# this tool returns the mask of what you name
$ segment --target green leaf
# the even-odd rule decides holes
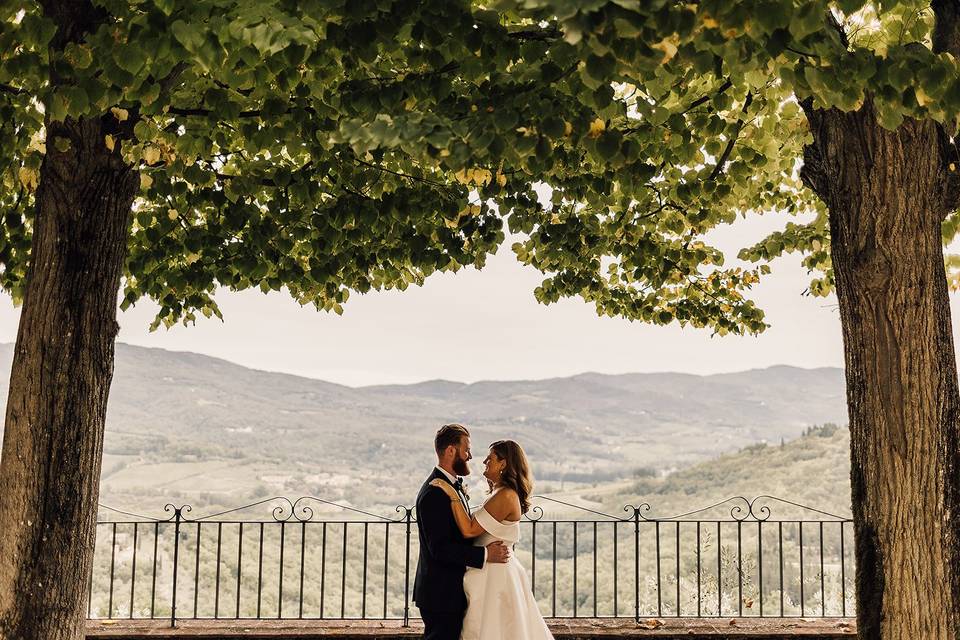
[[[518,126],[519,120],[518,115],[516,111],[508,107],[497,107],[494,112],[494,124],[499,131],[508,131],[513,129]]]
[[[611,76],[615,68],[615,60],[611,55],[607,54],[602,56],[594,55],[587,56],[585,67],[586,73],[594,80],[598,82],[608,82],[612,80]]]
[[[614,131],[606,131],[597,139],[597,150],[604,159],[609,160],[613,158],[619,151],[622,138],[621,133]]]
[[[205,37],[202,31],[199,27],[180,20],[175,20],[171,25],[171,32],[179,43],[186,49],[191,52],[197,52],[204,43]]]
[[[554,139],[561,139],[565,134],[565,124],[563,119],[555,115],[551,115],[544,119],[541,124],[541,131],[546,135]]]
[[[64,121],[68,112],[68,103],[66,97],[61,93],[53,94],[45,105],[52,121]]]
[[[143,68],[147,61],[147,54],[137,44],[130,44],[122,48],[115,49],[115,61],[119,67],[132,74],[137,74]]]
[[[176,0],[153,0],[153,4],[165,15],[168,16],[172,14],[176,7]]]
[[[835,0],[838,8],[845,14],[849,16],[860,10],[866,3],[862,0]]]
[[[78,116],[83,115],[89,107],[88,99],[85,91],[80,86],[66,86],[61,89],[61,94],[67,103],[70,115]]]
[[[771,33],[782,30],[790,24],[791,20],[791,15],[794,8],[792,2],[780,0],[758,3],[755,15],[756,22],[766,31]]]
[[[826,20],[826,6],[820,2],[814,1],[807,1],[791,16],[789,30],[796,42],[802,40],[809,35],[825,28]]]
[[[69,43],[65,49],[65,58],[77,69],[87,69],[93,61],[93,57],[92,50],[87,46],[79,45],[75,43]]]
[[[72,145],[70,139],[65,137],[57,136],[53,138],[53,143],[55,148],[62,153],[66,152],[70,149]]]

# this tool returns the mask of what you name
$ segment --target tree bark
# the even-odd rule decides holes
[[[6,640],[80,640],[83,636],[88,581],[92,564],[106,404],[113,371],[118,289],[127,248],[128,223],[132,202],[139,186],[138,174],[104,146],[104,122],[94,119],[47,124],[47,154],[40,171],[31,259],[10,380],[0,472],[3,495],[0,507],[0,638]],[[70,149],[61,153],[52,142],[56,136],[70,140]]]
[[[938,125],[934,122],[908,120],[893,133],[879,126],[870,100],[857,112],[822,111],[804,104],[815,142],[806,150],[802,177],[828,205],[833,265],[842,324],[851,443],[851,478],[857,564],[856,587],[859,638],[874,640],[955,640],[960,637],[960,431],[957,426],[960,397],[941,237],[941,220],[956,204],[948,201],[946,164],[940,153]]]

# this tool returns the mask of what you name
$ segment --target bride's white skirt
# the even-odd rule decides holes
[[[460,640],[553,640],[552,636],[534,599],[525,570],[515,557],[505,564],[488,563],[481,569],[468,568],[464,577],[464,589],[468,603]]]

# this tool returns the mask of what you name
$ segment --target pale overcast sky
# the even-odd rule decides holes
[[[222,291],[217,296],[226,321],[199,319],[196,326],[146,331],[156,309],[148,300],[120,315],[120,342],[207,354],[255,368],[297,374],[350,385],[412,382],[438,378],[469,382],[484,379],[521,379],[565,376],[588,371],[608,373],[668,371],[711,373],[787,364],[804,367],[843,366],[839,316],[835,300],[800,296],[809,279],[797,255],[773,262],[773,271],[754,291],[772,327],[759,337],[711,337],[706,330],[660,327],[597,316],[592,306],[574,298],[546,307],[535,302],[532,292],[543,276],[517,263],[507,243],[483,270],[433,275],[422,288],[352,296],[342,317],[300,306],[284,294]],[[711,238],[729,253],[784,226],[785,215],[754,216],[717,231]],[[0,342],[14,342],[20,313],[4,294],[0,299]]]

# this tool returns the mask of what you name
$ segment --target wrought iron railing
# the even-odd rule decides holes
[[[740,496],[676,516],[653,517],[648,503],[624,506],[622,517],[540,496],[522,524],[522,538],[514,554],[527,570],[534,594],[545,616],[558,618],[758,616],[767,617],[842,617],[853,611],[851,580],[853,575],[852,520],[768,495],[749,500]],[[396,619],[407,625],[417,610],[410,600],[419,547],[414,510],[400,505],[391,518],[313,497],[291,500],[279,497],[209,515],[191,518],[191,506],[165,505],[166,519],[151,518],[102,506],[103,512],[132,519],[99,521],[89,596],[88,618],[119,618],[199,619],[203,618]],[[542,505],[549,503],[583,518],[546,519]],[[256,508],[270,509],[270,519],[238,519],[238,515]],[[770,505],[775,503],[794,519],[772,519]],[[317,511],[321,508],[339,511],[338,518]]]

